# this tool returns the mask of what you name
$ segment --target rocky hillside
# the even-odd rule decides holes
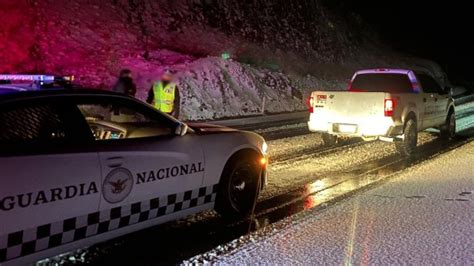
[[[148,88],[164,69],[170,67],[177,70],[182,95],[181,114],[184,119],[196,120],[249,115],[262,113],[287,112],[305,109],[304,99],[312,89],[344,89],[347,80],[355,69],[365,67],[392,66],[413,66],[428,67],[441,76],[441,72],[434,63],[401,56],[382,45],[355,14],[337,14],[326,7],[321,0],[300,1],[176,0],[15,0],[0,0],[0,61],[0,72],[13,73],[37,73],[74,74],[82,85],[109,90],[120,69],[126,67],[133,71],[140,90],[137,97],[144,98]],[[230,59],[222,59],[222,54],[228,55]]]

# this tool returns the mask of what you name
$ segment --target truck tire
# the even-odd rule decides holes
[[[418,136],[417,125],[415,121],[411,118],[405,123],[404,132],[403,130],[404,136],[403,140],[399,141],[395,141],[396,150],[402,155],[404,156],[408,156],[412,154],[415,150],[417,145],[417,140]]]
[[[450,140],[454,138],[456,133],[456,120],[454,111],[451,111],[449,112],[444,125],[440,128],[440,136],[441,138],[446,140]]]
[[[260,190],[260,176],[262,169],[258,162],[258,156],[252,154],[246,153],[231,159],[227,164],[222,174],[217,194],[215,209],[224,219],[233,221],[246,218],[253,212]]]
[[[337,136],[332,135],[327,133],[323,133],[322,136],[323,142],[325,146],[330,147],[335,146],[337,144],[337,140],[338,140]]]

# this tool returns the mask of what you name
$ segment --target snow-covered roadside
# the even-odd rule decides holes
[[[460,131],[468,129],[474,126],[474,116],[471,114],[474,113],[474,102],[470,102],[459,106],[456,106],[456,113],[459,114],[463,114],[461,117],[457,117],[456,121],[457,127],[457,131]]]
[[[263,235],[258,231],[245,239],[252,239],[236,250],[219,258],[216,263],[233,264],[300,264],[424,264],[474,265],[474,231],[472,227],[474,219],[474,168],[471,163],[474,158],[474,143],[472,142],[458,149],[421,164],[393,178],[389,182],[369,191],[364,192],[322,211],[318,210],[309,211],[275,224],[280,230],[266,230],[269,234]]]

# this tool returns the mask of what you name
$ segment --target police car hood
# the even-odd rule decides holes
[[[212,124],[202,123],[187,123],[190,128],[191,128],[198,133],[205,134],[221,133],[232,132],[238,132],[239,130],[223,126],[216,125]]]

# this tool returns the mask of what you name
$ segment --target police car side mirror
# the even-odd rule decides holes
[[[175,135],[178,136],[183,136],[187,134],[188,130],[188,125],[187,125],[183,123],[180,123],[176,126],[175,131]]]

